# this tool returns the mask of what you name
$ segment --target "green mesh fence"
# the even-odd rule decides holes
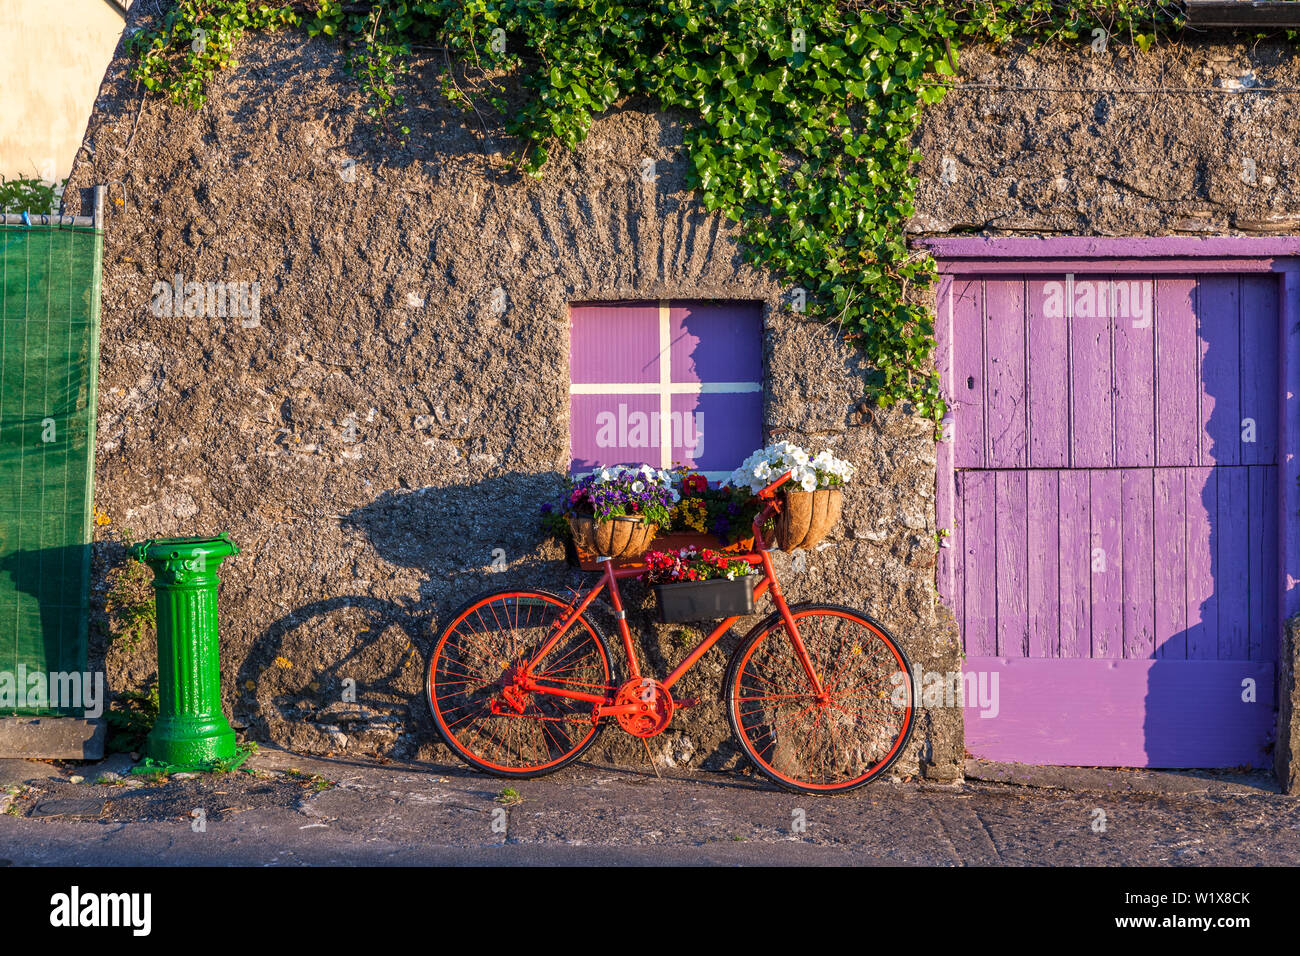
[[[47,692],[43,700],[32,685],[22,686],[20,675],[82,672],[86,670],[91,526],[91,502],[95,413],[101,237],[95,228],[0,226],[0,712],[30,714],[60,712]],[[11,698],[3,695],[6,672],[19,685]]]

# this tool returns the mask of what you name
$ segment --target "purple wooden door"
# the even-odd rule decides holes
[[[762,306],[746,302],[658,302],[576,304],[571,308],[570,417],[571,470],[578,474],[599,465],[647,463],[664,469],[682,464],[718,481],[726,477],[762,442]]]
[[[1042,764],[1173,767],[1264,766],[1274,721],[1274,667],[1280,623],[1277,602],[1278,279],[1270,275],[958,276],[946,281],[939,305],[951,318],[938,324],[947,361],[945,393],[952,398],[954,493],[945,591],[963,633],[967,672],[987,672],[998,701],[966,708],[966,749],[979,758]]]

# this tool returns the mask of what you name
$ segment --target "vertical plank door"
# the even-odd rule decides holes
[[[962,632],[968,671],[986,672],[999,701],[966,702],[966,749],[984,759],[1043,764],[1166,767],[1264,766],[1274,721],[1273,687],[1278,617],[1276,594],[1278,280],[1272,275],[1110,275],[1080,273],[1069,275],[946,277],[940,299],[944,387],[953,404],[951,569],[943,583]]]

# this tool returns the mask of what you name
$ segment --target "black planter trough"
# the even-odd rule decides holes
[[[668,623],[751,615],[754,610],[753,588],[756,575],[751,574],[730,580],[722,578],[696,582],[684,582],[654,585],[658,605],[660,623]]]

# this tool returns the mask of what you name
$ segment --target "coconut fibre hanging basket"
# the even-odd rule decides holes
[[[798,549],[809,549],[817,545],[836,524],[841,516],[843,502],[841,488],[828,488],[811,491],[793,490],[784,491],[782,510],[776,520],[775,543],[783,551],[788,552]]]
[[[616,517],[600,523],[592,516],[570,515],[568,520],[576,545],[582,550],[613,559],[620,558],[636,558],[644,554],[659,530],[656,525],[635,517]]]

